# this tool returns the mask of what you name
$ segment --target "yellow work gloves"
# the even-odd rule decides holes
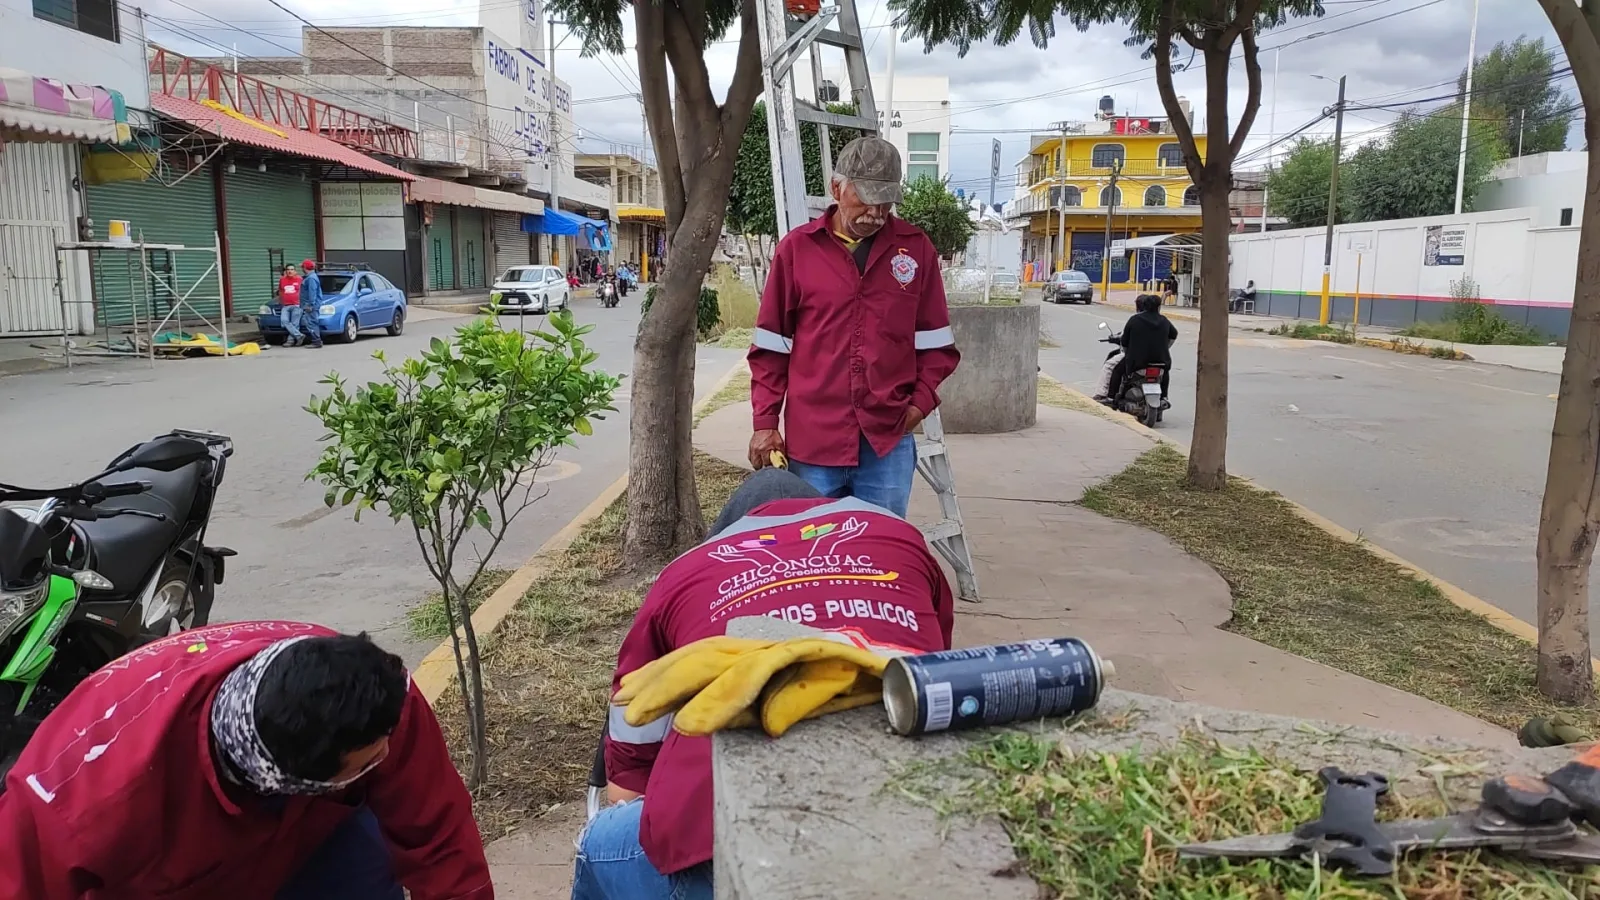
[[[822,638],[797,638],[779,641],[723,637],[702,638],[623,676],[612,703],[626,706],[624,718],[632,726],[640,726],[674,712],[674,729],[688,736],[704,736],[725,728],[760,727],[770,736],[778,737],[799,721],[880,701],[882,688],[881,677],[888,659],[855,646]]]

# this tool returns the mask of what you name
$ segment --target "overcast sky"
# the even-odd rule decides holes
[[[1024,37],[1010,47],[978,46],[964,60],[945,48],[926,54],[919,43],[898,44],[896,73],[948,75],[951,89],[953,184],[987,192],[991,138],[1003,141],[1000,198],[1010,197],[1013,165],[1026,151],[1027,132],[1046,130],[1053,121],[1089,118],[1100,95],[1113,94],[1118,110],[1140,115],[1164,116],[1150,63],[1123,45],[1124,29],[1106,25],[1081,34],[1063,22],[1047,49],[1037,49]],[[1262,37],[1263,99],[1249,147],[1257,147],[1304,124],[1336,99],[1335,84],[1318,78],[1347,75],[1350,100],[1391,104],[1448,94],[1468,55],[1472,0],[1325,0],[1327,14],[1320,20],[1296,20]],[[251,55],[281,55],[299,50],[300,23],[263,0],[180,0],[149,0],[150,39],[184,52],[212,55],[201,39]],[[642,141],[637,66],[632,56],[583,59],[578,40],[557,27],[556,74],[573,86],[576,120],[591,150],[610,142],[633,149]],[[366,0],[285,0],[290,7],[321,25],[477,25],[477,0],[386,0],[378,14]],[[1540,36],[1562,56],[1547,20],[1534,0],[1481,0],[1477,50],[1481,56],[1498,41]],[[890,40],[888,11],[879,0],[863,0],[859,10],[875,71],[883,70]],[[1382,134],[1393,113],[1361,110],[1348,115],[1345,132],[1359,140]],[[708,65],[720,95],[731,75],[735,46],[726,40],[708,49]],[[1176,83],[1202,116],[1205,106],[1203,72],[1178,73]],[[1235,117],[1244,104],[1244,72],[1236,53],[1229,107]],[[1576,98],[1569,76],[1560,85]],[[1331,133],[1331,122],[1311,130]],[[1266,161],[1259,152],[1250,165]]]

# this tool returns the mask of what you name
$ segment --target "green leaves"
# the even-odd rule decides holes
[[[933,243],[940,256],[949,256],[965,248],[976,229],[960,201],[948,189],[944,181],[924,175],[911,182],[905,189],[904,196],[896,211],[900,217],[923,230]]]
[[[578,435],[593,434],[592,420],[615,408],[610,403],[620,380],[593,368],[596,356],[581,339],[591,329],[576,325],[569,312],[549,316],[546,330],[528,336],[503,330],[487,318],[459,327],[452,342],[436,337],[421,354],[384,367],[382,377],[352,390],[335,374],[324,380],[333,390],[307,407],[327,428],[324,450],[310,476],[329,487],[324,501],[330,506],[382,507],[393,519],[410,519],[422,533],[450,537],[451,523],[489,528],[495,523],[485,499],[496,505],[516,487],[516,479]]]

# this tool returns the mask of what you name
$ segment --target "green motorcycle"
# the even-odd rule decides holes
[[[61,489],[30,489],[0,483],[0,533],[0,778],[8,769],[41,721],[68,693],[98,668],[149,641],[208,623],[215,594],[231,550],[204,544],[216,491],[233,450],[231,439],[214,433],[177,430],[130,448],[94,478]]]

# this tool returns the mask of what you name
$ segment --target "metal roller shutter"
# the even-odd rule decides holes
[[[485,269],[489,262],[485,244],[484,213],[477,209],[463,207],[456,210],[456,239],[459,250],[460,270],[460,285],[463,289],[480,288],[486,285]]]
[[[73,239],[74,204],[72,196],[70,153],[77,153],[77,145],[12,143],[0,150],[0,335],[59,333],[62,327],[62,309],[55,292],[56,266],[55,244]],[[61,260],[69,299],[77,296],[79,254],[70,253]],[[78,331],[76,316],[73,331]]]
[[[172,280],[178,296],[188,294],[188,305],[215,322],[221,310],[221,296],[215,256],[207,251],[214,247],[216,222],[213,181],[209,169],[202,169],[169,187],[157,181],[123,182],[86,186],[88,214],[95,222],[96,238],[104,240],[109,219],[129,220],[132,240],[176,244],[199,249],[167,253],[152,250],[149,256],[152,269],[174,268]],[[103,325],[125,325],[133,322],[133,297],[140,297],[139,319],[144,322],[151,316],[146,291],[154,293],[155,318],[165,316],[172,298],[165,282],[144,279],[136,254],[126,254],[96,253],[92,268],[97,304],[97,323]],[[134,287],[144,280],[150,288]]]
[[[298,265],[304,260],[317,257],[314,214],[313,185],[297,176],[242,169],[225,177],[229,255],[229,280],[235,312],[252,315],[260,305],[271,302],[280,273],[268,251],[281,251],[283,262]]]
[[[452,208],[435,205],[433,223],[428,226],[425,232],[428,286],[431,291],[453,290],[455,286],[455,247],[452,231]]]
[[[511,266],[532,264],[530,235],[521,230],[521,213],[494,212],[493,216],[494,258],[493,272],[497,274]]]

